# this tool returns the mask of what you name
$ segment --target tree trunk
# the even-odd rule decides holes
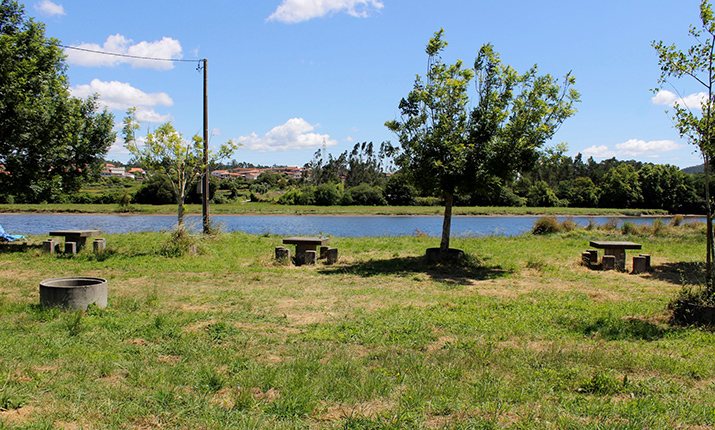
[[[706,216],[706,223],[707,221],[706,232],[707,236],[706,241],[707,250],[706,265],[706,285],[709,295],[715,295],[715,287],[714,283],[715,279],[715,274],[713,268],[714,245],[713,234],[713,218],[710,191],[710,161],[709,156],[705,153],[704,158],[705,164],[704,168],[705,180]]]
[[[185,186],[181,185],[178,188],[177,198],[178,202],[178,219],[177,224],[180,229],[183,225],[184,209],[185,197]]]
[[[452,216],[453,194],[449,194],[445,196],[445,207],[440,248],[440,252],[444,253],[449,249],[450,245],[451,220]]]

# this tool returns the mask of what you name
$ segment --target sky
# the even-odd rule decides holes
[[[316,150],[324,147],[335,156],[361,142],[398,141],[383,123],[399,117],[398,102],[411,91],[416,75],[424,75],[427,69],[426,43],[441,27],[449,44],[441,57],[449,64],[459,59],[471,66],[481,46],[491,42],[503,61],[522,73],[537,63],[540,73],[560,77],[571,71],[581,96],[577,114],[566,120],[547,146],[566,143],[570,157],[580,153],[597,161],[612,157],[687,167],[702,163],[695,146],[680,137],[667,111],[676,99],[695,107],[703,89],[690,80],[671,81],[656,92],[660,70],[652,41],[661,41],[686,49],[695,41],[688,34],[689,25],[699,23],[699,0],[603,0],[599,1],[527,0],[263,0],[153,1],[42,0],[25,2],[26,13],[46,25],[46,36],[58,39],[64,45],[105,52],[182,61],[149,61],[66,49],[70,88],[76,97],[97,93],[102,104],[115,115],[118,131],[127,107],[138,106],[142,136],[169,120],[186,138],[203,133],[203,72],[197,69],[200,59],[207,59],[210,143],[212,150],[231,139],[242,144],[232,159],[255,164],[301,166],[311,160]],[[126,162],[130,157],[119,136],[106,158]]]

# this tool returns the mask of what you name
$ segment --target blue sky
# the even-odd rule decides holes
[[[25,3],[28,14],[45,23],[47,34],[67,45],[132,55],[189,60],[208,58],[210,146],[215,147],[231,138],[244,144],[232,158],[257,164],[303,165],[323,146],[336,155],[359,142],[397,141],[383,123],[397,117],[399,100],[410,92],[416,74],[424,75],[428,63],[424,48],[433,33],[443,27],[449,44],[442,58],[450,63],[460,59],[471,65],[481,45],[492,42],[504,62],[521,72],[538,63],[540,72],[560,76],[571,70],[582,95],[577,114],[566,121],[549,145],[566,142],[571,156],[579,152],[599,160],[609,156],[687,167],[701,162],[694,146],[681,139],[665,111],[678,94],[692,101],[702,89],[685,79],[654,96],[659,70],[651,40],[661,40],[686,48],[692,43],[687,33],[689,25],[699,23],[699,0],[604,0],[597,2],[503,0],[498,2],[478,0],[369,0],[153,1],[40,0]],[[95,91],[120,123],[127,106],[139,106],[143,134],[168,120],[187,137],[202,133],[202,73],[196,70],[198,62],[147,62],[67,50],[70,84],[75,95],[83,97]],[[129,157],[118,139],[107,158],[126,161]]]

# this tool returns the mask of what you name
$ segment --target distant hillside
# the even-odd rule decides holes
[[[690,174],[700,173],[704,172],[704,164],[700,164],[702,165],[698,165],[685,168],[681,169],[682,172]]]

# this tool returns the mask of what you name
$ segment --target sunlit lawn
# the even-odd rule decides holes
[[[0,428],[266,428],[372,429],[385,428],[588,428],[706,428],[715,425],[715,336],[710,330],[669,326],[666,305],[684,285],[699,282],[698,262],[702,261],[705,248],[700,230],[683,229],[660,236],[633,236],[653,258],[654,272],[642,275],[594,271],[580,265],[580,255],[592,238],[622,238],[619,233],[579,231],[548,236],[492,237],[452,240],[470,256],[466,266],[426,266],[421,259],[426,247],[437,246],[437,239],[424,237],[332,239],[330,244],[339,248],[340,260],[337,265],[281,266],[273,262],[273,248],[281,243],[279,237],[231,233],[200,242],[199,255],[170,258],[159,255],[168,233],[108,235],[109,251],[99,256],[86,251],[75,257],[43,254],[39,249],[0,253]],[[45,278],[74,275],[101,276],[110,282],[109,305],[106,310],[91,309],[85,314],[39,307],[38,283]]]

